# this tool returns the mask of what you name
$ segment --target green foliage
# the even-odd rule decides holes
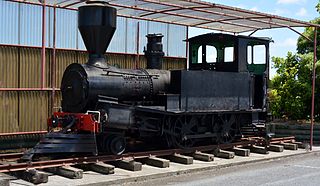
[[[307,55],[293,54],[289,52],[286,58],[273,57],[274,66],[277,70],[277,74],[272,80],[272,89],[269,94],[270,104],[271,111],[274,116],[279,117],[285,116],[291,119],[303,119],[309,116],[309,108],[307,103],[311,102],[311,83],[312,59],[312,55],[308,54]]]
[[[312,40],[313,41],[310,41],[305,38],[301,36],[299,38],[297,44],[297,52],[300,54],[306,54],[314,51],[314,42],[313,44],[314,36],[314,28],[312,27],[307,27],[303,33],[303,35],[304,35]],[[317,58],[320,59],[320,45],[318,44],[317,47]],[[318,43],[320,42],[320,31],[318,28],[317,33],[317,39]],[[320,18],[314,19],[316,20],[310,21],[313,23],[320,24]]]
[[[272,67],[277,69],[275,77],[271,81],[272,89],[269,93],[270,106],[272,114],[277,117],[285,117],[291,119],[310,119],[312,92],[312,79],[313,57],[314,45],[313,41],[314,37],[314,27],[305,28],[303,35],[311,39],[312,41],[310,41],[305,38],[300,36],[297,43],[297,54],[288,53],[286,58],[273,57],[274,67]],[[320,121],[320,78],[316,78],[315,99],[315,119]],[[318,60],[316,67],[316,74],[320,74],[320,65]],[[317,59],[320,59],[320,45],[318,44],[317,47]],[[320,17],[310,22],[320,24]],[[320,30],[317,31],[317,39],[320,43]],[[320,3],[318,3],[316,7],[318,12],[320,13]]]

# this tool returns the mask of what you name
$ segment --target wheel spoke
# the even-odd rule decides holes
[[[197,125],[197,123],[193,121],[193,118],[188,122],[185,121],[185,118],[181,117],[180,117],[178,118],[177,118],[172,129],[172,134],[174,135],[171,135],[172,143],[173,144],[177,147],[181,148],[185,148],[190,147],[194,145],[194,140],[185,138],[188,135],[196,134],[196,131],[194,131],[194,127],[198,126]]]
[[[237,117],[234,115],[229,115],[231,116],[226,115],[221,118],[222,122],[222,127],[220,141],[222,143],[228,143],[232,142],[235,138],[237,133]]]

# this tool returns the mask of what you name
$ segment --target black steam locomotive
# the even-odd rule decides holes
[[[125,151],[127,139],[137,139],[149,142],[160,141],[170,147],[179,148],[187,148],[192,146],[216,143],[228,143],[247,135],[262,135],[264,131],[267,114],[267,87],[269,56],[269,39],[221,34],[205,34],[188,39],[189,47],[189,70],[161,70],[163,53],[161,40],[162,34],[147,34],[148,43],[145,52],[147,60],[147,69],[120,69],[108,64],[104,54],[116,29],[116,9],[105,4],[90,3],[79,8],[78,25],[89,54],[89,61],[83,65],[75,63],[68,66],[64,73],[61,85],[62,97],[62,112],[56,112],[49,120],[50,133],[34,148],[32,153],[83,152],[105,152],[113,154],[120,154]],[[248,52],[252,53],[255,45],[265,46],[266,60],[256,65],[253,60],[253,54],[248,57]],[[251,64],[247,61],[251,56]],[[231,51],[230,55],[225,51]]]

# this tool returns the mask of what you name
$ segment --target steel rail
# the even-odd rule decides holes
[[[16,160],[17,160],[21,158],[23,154],[24,153],[7,153],[5,154],[0,154],[0,161],[6,161],[11,160],[9,161]]]
[[[151,151],[141,152],[136,152],[128,153],[121,155],[102,155],[98,156],[78,157],[62,159],[29,162],[17,163],[11,163],[0,165],[0,172],[10,172],[26,170],[31,169],[40,169],[52,167],[56,167],[68,165],[81,164],[95,163],[99,161],[106,162],[128,159],[146,158],[152,156],[166,156],[175,154],[192,153],[198,151],[211,151],[217,149],[217,148],[222,149],[229,149],[235,147],[245,147],[253,145],[265,145],[267,141],[263,138],[255,137],[253,138],[247,138],[235,143],[225,144],[213,145],[194,147],[186,149],[172,149]],[[4,159],[13,159],[19,156],[21,157],[21,154],[16,153],[12,155],[6,154],[0,156]],[[271,142],[277,142],[285,140],[290,140],[290,141],[294,140],[294,137],[290,137],[288,138],[276,138]]]

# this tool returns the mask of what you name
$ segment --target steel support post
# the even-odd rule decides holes
[[[186,58],[185,69],[188,69],[189,67],[188,61],[189,63],[188,56],[188,48],[189,44],[188,44],[189,30],[189,26],[186,26],[186,47],[185,56]]]
[[[310,150],[312,150],[313,142],[313,136],[314,118],[315,100],[315,91],[316,75],[316,71],[317,53],[317,27],[314,27],[314,59],[313,64],[312,87],[312,100],[311,115],[311,119],[310,136]]]
[[[136,54],[137,52],[136,56],[135,65],[135,69],[138,69],[139,67],[140,57],[139,53],[140,43],[140,23],[138,20],[137,25],[137,30],[136,45]]]
[[[53,51],[52,60],[51,77],[51,84],[52,88],[51,95],[51,113],[55,112],[54,111],[55,95],[55,84],[56,66],[56,33],[56,6],[54,6],[53,10]]]
[[[42,43],[41,60],[41,88],[45,88],[45,82],[46,76],[45,78],[46,73],[45,69],[46,65],[46,0],[43,0],[42,9]]]

